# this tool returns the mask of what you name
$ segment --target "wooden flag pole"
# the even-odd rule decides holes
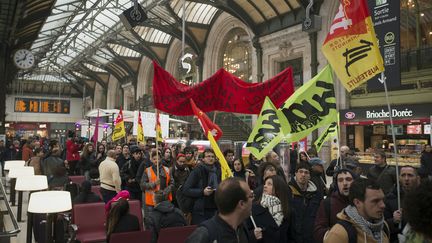
[[[159,158],[158,141],[158,136],[157,132],[158,134],[157,128],[158,116],[158,112],[156,108],[155,113],[156,111],[155,116],[156,114],[155,119],[156,117],[155,121],[155,125],[156,139],[155,138],[156,146],[156,157],[157,161],[156,165],[157,167],[157,179],[161,178],[159,176],[160,171],[159,170]]]

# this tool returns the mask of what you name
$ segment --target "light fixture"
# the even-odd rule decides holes
[[[28,212],[32,213],[36,213],[47,214],[46,235],[46,242],[53,242],[52,237],[52,230],[53,216],[57,213],[68,211],[72,209],[71,197],[70,192],[64,191],[45,191],[41,192],[36,192],[31,194],[28,207]]]
[[[33,175],[31,176],[22,176],[18,177],[16,181],[15,190],[18,191],[18,203],[17,216],[19,222],[21,217],[22,211],[22,196],[24,191],[37,191],[44,190],[48,189],[47,177],[44,175]],[[32,241],[33,214],[27,211],[27,237],[26,242],[31,243]]]
[[[11,168],[20,167],[24,167],[25,163],[25,161],[23,160],[7,160],[9,161],[5,161],[5,163],[4,170],[8,170],[8,172]]]

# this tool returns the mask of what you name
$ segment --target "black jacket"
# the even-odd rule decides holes
[[[200,164],[193,170],[187,179],[183,186],[183,191],[185,195],[196,199],[194,205],[192,212],[204,215],[204,211],[207,209],[215,210],[217,208],[214,199],[214,192],[209,196],[205,196],[203,193],[204,188],[208,186],[208,173],[205,168],[204,165]],[[216,168],[216,172],[219,184],[221,181],[221,171],[220,167],[215,164]]]
[[[136,175],[140,166],[142,162],[142,160],[138,161],[136,161],[132,156],[123,166],[120,171],[120,175],[122,180],[122,185],[123,185],[129,190],[131,190],[135,192],[141,191],[141,189],[139,183],[139,182],[141,182],[136,180]],[[131,180],[131,182],[128,181]]]
[[[176,227],[186,226],[187,224],[182,212],[177,208],[175,208],[173,204],[168,201],[163,201],[155,206],[154,210],[150,212],[149,216],[146,220],[146,227],[152,231],[152,242],[155,243],[157,242],[158,234],[161,228]]]
[[[73,203],[74,204],[92,203],[98,202],[102,202],[102,200],[99,196],[92,192],[88,193],[83,193],[83,192],[74,198]]]
[[[421,168],[419,172],[420,172],[422,176],[425,176],[432,175],[432,152],[423,152],[420,159],[421,163]]]
[[[380,185],[384,192],[384,194],[388,194],[393,188],[396,183],[396,171],[394,167],[392,166],[387,165],[384,167],[382,167],[375,165],[371,167],[370,167],[368,171],[367,177],[370,179],[376,180],[379,185]]]
[[[386,195],[385,202],[385,206],[384,217],[389,227],[390,231],[390,242],[393,243],[397,243],[398,241],[398,233],[401,233],[402,230],[399,230],[399,225],[398,223],[394,223],[393,218],[393,212],[397,210],[398,210],[397,189],[395,185],[394,189],[390,193]],[[404,189],[403,191],[402,187],[400,191],[401,205],[403,205],[403,202],[405,194]],[[402,216],[402,225],[401,229],[405,229],[404,228],[407,223]]]
[[[246,228],[243,224],[241,225],[235,230],[221,218],[217,214],[210,219],[205,221],[190,235],[186,241],[186,243],[212,243],[215,241],[219,243],[250,243],[251,239]]]
[[[257,241],[254,236],[254,226],[250,219],[247,222],[247,227],[252,238],[255,242],[272,243],[280,242],[281,243],[288,242],[289,226],[289,219],[284,219],[281,225],[278,226],[267,208],[262,207],[259,203],[254,203],[252,207],[252,215],[257,226],[263,229],[263,238]]]

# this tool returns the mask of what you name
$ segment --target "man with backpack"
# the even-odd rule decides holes
[[[325,233],[338,221],[336,215],[349,205],[349,199],[348,199],[350,187],[352,183],[356,176],[353,172],[347,169],[340,169],[334,173],[335,186],[335,190],[325,199],[321,201],[317,214],[315,221],[314,236],[316,243],[322,243]]]
[[[155,200],[155,205],[154,210],[150,212],[148,217],[146,217],[146,227],[152,231],[152,243],[156,243],[157,241],[159,232],[161,228],[176,227],[186,226],[187,224],[182,212],[182,211],[177,208],[175,208],[173,204],[169,201],[167,199],[166,195],[161,191],[157,191],[154,196]]]
[[[231,177],[221,182],[215,192],[215,202],[218,209],[218,214],[200,224],[196,230],[190,235],[186,241],[186,243],[210,243],[215,242],[224,243],[233,242],[244,243],[251,242],[248,231],[244,225],[244,222],[251,214],[252,205],[254,197],[254,193],[250,189],[246,182],[236,177]]]
[[[374,181],[370,179],[358,178],[351,185],[349,195],[350,204],[341,212],[337,216],[339,220],[329,231],[324,238],[324,243],[332,243],[336,242],[341,243],[361,243],[365,242],[370,243],[389,243],[389,229],[384,219],[384,211],[385,207],[384,200],[384,193],[380,186]]]

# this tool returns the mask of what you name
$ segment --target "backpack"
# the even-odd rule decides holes
[[[357,243],[357,231],[350,221],[340,220],[335,224],[340,224],[345,230],[348,234],[349,243]],[[389,229],[386,223],[384,223],[384,227],[383,228],[384,232],[389,239],[390,239],[390,236]]]
[[[195,199],[191,197],[187,196],[183,193],[183,185],[180,185],[176,192],[176,197],[177,203],[180,209],[185,213],[187,213],[192,212],[193,206],[194,208]]]

